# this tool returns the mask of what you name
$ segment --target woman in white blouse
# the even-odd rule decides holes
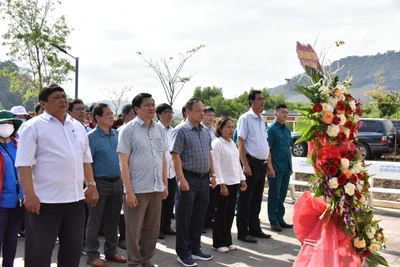
[[[220,192],[217,197],[217,207],[213,229],[213,248],[220,252],[228,252],[231,250],[236,250],[237,248],[232,242],[231,228],[232,226],[235,212],[236,196],[239,185],[241,182],[241,190],[245,191],[247,187],[245,175],[243,174],[239,159],[239,153],[235,144],[231,138],[234,131],[234,125],[232,120],[228,117],[222,117],[216,124],[215,133],[218,138],[212,142],[212,154],[214,162],[214,168],[217,178],[217,185],[216,189]]]

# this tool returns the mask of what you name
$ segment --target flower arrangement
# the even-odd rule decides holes
[[[352,242],[352,247],[363,262],[364,260],[371,266],[383,265],[388,266],[387,261],[376,252],[380,249],[386,248],[387,238],[379,224],[380,220],[375,220],[373,210],[367,205],[369,182],[365,163],[361,156],[362,152],[353,143],[357,138],[357,133],[361,126],[360,118],[362,114],[360,101],[355,99],[349,92],[352,78],[348,77],[341,83],[336,73],[341,69],[334,71],[319,71],[320,67],[316,69],[305,66],[306,74],[310,80],[311,86],[297,85],[295,90],[306,96],[312,102],[312,107],[296,110],[304,116],[297,124],[297,130],[301,136],[297,142],[309,142],[309,160],[315,171],[311,179],[311,189],[315,197],[322,196],[326,198],[326,209],[319,219],[325,219],[327,224],[332,216],[337,216],[340,229],[350,237]]]

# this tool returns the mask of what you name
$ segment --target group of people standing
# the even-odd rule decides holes
[[[238,239],[245,242],[257,243],[257,238],[272,238],[263,232],[259,221],[266,174],[269,182],[268,203],[268,214],[272,230],[281,232],[283,228],[293,228],[284,221],[284,202],[292,169],[290,147],[292,143],[289,129],[285,124],[288,112],[286,105],[276,105],[275,110],[276,120],[267,129],[261,113],[264,108],[265,100],[261,91],[250,91],[249,96],[250,109],[239,118],[236,131],[232,119],[227,117],[220,118],[212,128],[215,114],[212,108],[204,106],[200,99],[193,98],[188,101],[183,109],[185,119],[174,128],[170,125],[173,115],[173,108],[166,103],[156,106],[151,94],[142,93],[135,96],[131,105],[124,109],[122,118],[125,123],[116,130],[114,116],[109,106],[103,103],[92,104],[90,124],[84,125],[85,107],[80,99],[68,103],[63,87],[53,84],[42,89],[39,94],[40,105],[44,111],[42,115],[35,117],[24,123],[7,111],[0,111],[1,171],[0,242],[2,246],[3,266],[13,266],[17,242],[17,236],[25,208],[25,267],[50,266],[52,253],[57,237],[59,241],[58,266],[79,266],[83,245],[88,256],[87,263],[92,266],[106,266],[107,261],[125,263],[129,266],[151,267],[157,241],[163,235],[176,235],[176,251],[178,262],[185,266],[197,266],[196,261],[212,260],[213,256],[202,251],[200,239],[206,222],[212,223],[213,248],[219,252],[227,252],[238,249],[232,240],[231,230],[236,211]],[[104,251],[106,261],[100,258],[98,234],[102,226],[105,238]],[[118,253],[117,247],[122,241],[127,250],[127,259]],[[175,203],[176,231],[170,225]],[[159,123],[152,121],[156,115]],[[118,227],[121,235],[118,241]]]

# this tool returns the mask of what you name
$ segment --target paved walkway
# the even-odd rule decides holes
[[[272,234],[273,239],[267,240],[259,240],[258,244],[251,244],[240,241],[236,239],[236,226],[232,227],[234,243],[239,246],[238,250],[227,253],[220,253],[213,251],[211,247],[212,243],[211,230],[208,230],[206,234],[202,236],[202,243],[203,251],[207,253],[213,253],[214,257],[211,261],[205,262],[198,262],[199,267],[205,266],[210,267],[257,267],[261,266],[286,267],[292,266],[300,248],[300,244],[295,237],[292,229],[284,229],[281,233],[277,233],[270,230],[266,212],[267,198],[265,196],[263,203],[262,212],[260,216],[263,230],[267,233]],[[384,255],[392,267],[396,266],[400,266],[400,210],[393,210],[389,209],[375,208],[376,217],[383,220],[381,224],[386,229],[385,232],[389,238],[388,250],[381,250],[382,255]],[[157,244],[157,250],[152,262],[162,267],[177,267],[182,266],[176,261],[175,246],[175,236],[166,236],[166,240],[160,240]],[[17,257],[15,261],[15,267],[23,267],[24,242],[24,238],[19,238]],[[287,217],[287,222],[291,224],[292,218],[293,204],[288,197],[286,205]],[[56,257],[58,246],[56,244],[53,255],[52,266],[56,266]],[[87,257],[82,255],[80,266],[88,266],[86,263]],[[107,267],[118,267],[126,266],[125,264],[109,263]],[[127,256],[125,250],[120,250],[121,255]]]

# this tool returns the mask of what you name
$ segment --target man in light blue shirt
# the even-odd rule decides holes
[[[248,98],[250,107],[249,111],[240,116],[237,124],[238,142],[238,146],[240,157],[243,167],[243,171],[246,176],[247,187],[247,191],[240,191],[239,201],[238,199],[237,217],[238,239],[250,243],[257,243],[255,237],[262,238],[271,238],[271,236],[262,232],[259,219],[259,214],[261,210],[261,206],[265,182],[265,178],[267,171],[269,153],[268,136],[265,125],[265,121],[261,114],[264,108],[265,102],[265,98],[261,91],[251,91]]]
[[[117,229],[122,202],[122,182],[120,176],[120,171],[118,155],[116,151],[118,143],[118,132],[111,128],[113,121],[113,113],[107,104],[101,103],[97,103],[93,109],[93,118],[97,123],[95,128],[88,133],[89,143],[90,148],[93,159],[92,167],[96,184],[99,194],[99,201],[97,206],[93,207],[89,207],[89,215],[86,230],[86,242],[88,259],[87,264],[94,266],[105,266],[105,261],[100,259],[98,235],[102,218],[104,223],[104,232],[105,236],[104,253],[107,260],[122,263],[126,263],[126,258],[118,254],[117,247],[118,242]]]

